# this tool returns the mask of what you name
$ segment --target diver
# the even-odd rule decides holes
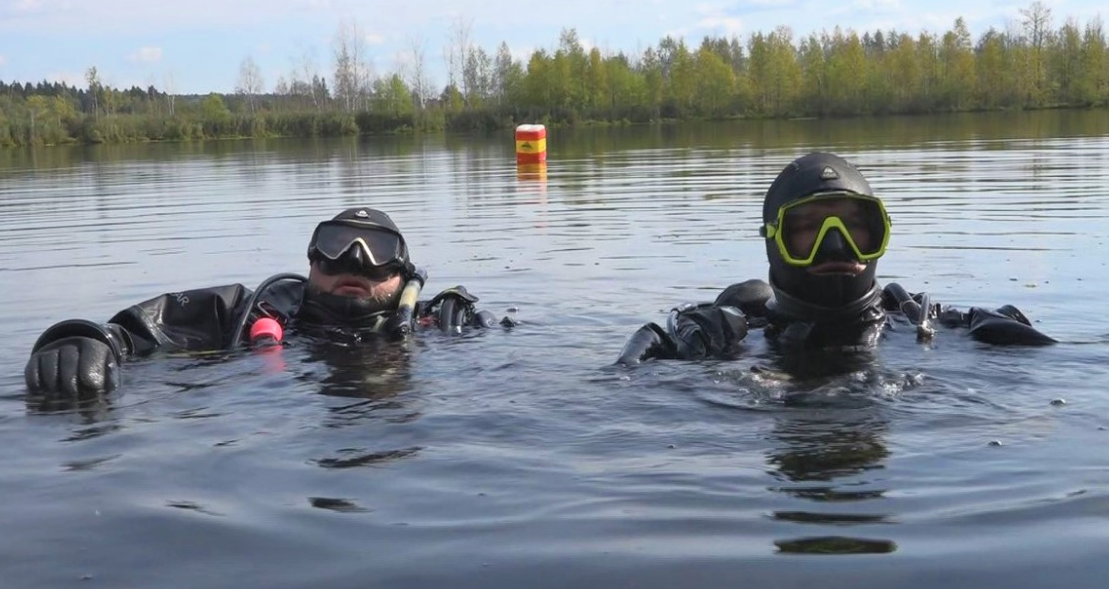
[[[120,385],[123,361],[155,352],[233,350],[249,345],[249,335],[254,325],[278,325],[277,333],[261,330],[272,344],[288,331],[319,339],[341,340],[347,344],[382,338],[402,339],[419,326],[436,326],[449,334],[470,327],[492,327],[498,323],[492,313],[474,308],[478,299],[461,286],[450,287],[425,302],[417,300],[427,275],[410,261],[408,247],[398,227],[385,212],[365,207],[350,208],[317,226],[306,249],[310,265],[308,278],[294,274],[278,274],[252,291],[240,283],[164,294],[120,311],[103,324],[81,319],[64,320],[48,328],[36,341],[25,369],[26,386],[31,395],[82,399],[113,391]]]
[[[769,267],[769,282],[754,279],[729,286],[712,303],[688,304],[672,309],[665,328],[653,323],[644,324],[626,343],[616,363],[628,365],[652,359],[734,358],[750,329],[762,329],[771,346],[782,351],[794,350],[851,353],[873,349],[894,318],[913,324],[920,339],[932,338],[937,324],[966,328],[974,340],[1001,345],[1047,345],[1056,341],[1036,330],[1018,309],[1008,304],[996,310],[974,307],[966,311],[933,303],[927,293],[911,294],[895,282],[881,288],[876,279],[877,261],[885,252],[890,236],[890,216],[864,176],[851,164],[835,154],[817,152],[796,159],[781,171],[765,194],[760,235],[764,237]]]

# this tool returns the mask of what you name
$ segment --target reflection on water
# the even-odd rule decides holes
[[[323,468],[338,469],[355,467],[370,466],[391,460],[406,458],[417,453],[421,448],[412,448],[375,452],[367,452],[361,449],[353,449],[347,448],[339,453],[344,457],[319,459],[315,462]]]
[[[638,586],[823,585],[924,587],[950,582],[970,586],[1099,585],[1109,474],[1104,467],[1109,352],[1103,320],[1105,221],[1109,215],[1109,110],[550,130],[546,168],[516,167],[512,134],[167,144],[0,151],[0,275],[9,287],[0,314],[9,332],[0,342],[0,443],[8,450],[0,476],[6,499],[0,518],[15,531],[0,542],[11,586],[59,586],[86,578],[117,586],[303,586],[494,587]],[[358,203],[387,209],[404,231],[416,263],[429,271],[428,293],[462,283],[498,316],[513,310],[521,326],[461,338],[426,332],[403,345],[296,338],[269,352],[162,357],[125,364],[123,389],[106,398],[49,407],[23,394],[21,373],[29,348],[46,325],[70,317],[101,319],[154,294],[223,283],[255,284],[280,271],[305,272],[305,243],[317,221]],[[628,334],[681,302],[711,300],[728,284],[766,275],[764,246],[757,234],[763,191],[784,164],[812,149],[835,149],[860,165],[887,202],[895,233],[877,274],[946,305],[1017,306],[1061,345],[1038,349],[997,349],[975,343],[958,329],[940,329],[928,343],[896,324],[872,355],[777,357],[755,332],[744,355],[730,362],[654,362],[631,370],[611,365]]]
[[[320,393],[329,396],[362,398],[376,401],[393,398],[409,390],[412,374],[410,346],[415,344],[408,342],[395,343],[384,338],[373,338],[367,341],[345,342],[340,339],[329,339],[325,336],[312,336],[302,341],[306,351],[304,359],[311,368],[297,378],[306,382],[318,383]]]
[[[794,509],[775,511],[772,516],[777,520],[805,524],[817,524],[821,527],[847,527],[863,524],[895,523],[896,515],[888,513],[873,513],[886,490],[879,474],[889,453],[884,442],[887,426],[874,412],[840,411],[826,407],[813,413],[787,411],[776,417],[767,462],[781,483],[771,489],[815,504],[803,510]],[[783,552],[828,554],[835,553],[894,552],[895,543],[888,540],[853,538],[842,534],[838,536],[776,540],[775,544]]]
[[[852,483],[851,488],[839,489],[825,485],[813,485],[808,483],[832,481],[882,468],[882,461],[888,454],[882,440],[886,428],[879,419],[868,413],[865,417],[847,416],[842,412],[826,407],[810,416],[797,416],[787,410],[777,417],[772,435],[775,446],[769,451],[768,464],[790,484],[786,486],[778,486],[777,490],[808,499],[833,502],[880,497],[882,491]]]

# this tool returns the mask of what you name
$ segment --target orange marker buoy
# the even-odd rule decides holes
[[[517,164],[534,164],[546,162],[547,153],[545,125],[540,124],[523,124],[517,126],[515,131],[516,149]]]

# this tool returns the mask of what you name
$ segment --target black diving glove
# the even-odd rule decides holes
[[[468,292],[464,286],[459,285],[442,291],[424,305],[422,314],[434,316],[440,329],[445,332],[458,332],[464,327],[481,327],[488,328],[496,326],[498,322],[495,316],[491,312],[477,309],[475,304],[480,298]],[[507,326],[513,325],[507,317],[501,324]]]
[[[704,305],[687,305],[673,310],[666,330],[654,323],[646,324],[634,333],[625,345],[616,363],[627,365],[640,363],[649,359],[696,359],[725,356],[746,336],[748,329],[746,317],[739,309],[731,306]]]
[[[700,305],[696,306],[688,305],[678,309],[672,314],[669,327],[676,344],[678,358],[693,359],[724,356],[739,342],[744,339],[748,331],[748,324],[745,316],[738,308],[730,306]]]
[[[1006,305],[992,311],[976,307],[971,308],[969,312],[969,333],[975,340],[997,345],[1046,345],[1057,343],[1054,339],[1040,332],[1031,326],[1029,320],[1015,307],[1011,305]]]
[[[617,364],[628,365],[638,364],[650,359],[665,359],[676,358],[676,346],[673,340],[666,331],[655,323],[648,323],[640,328],[629,338],[616,361]]]
[[[969,333],[975,340],[996,345],[1046,345],[1057,343],[1056,340],[1040,332],[1031,325],[1029,319],[1013,305],[1005,305],[994,311],[979,307],[972,307],[965,313],[950,307],[942,310],[939,315],[940,321],[950,327],[969,327]]]
[[[72,336],[47,343],[32,354],[25,368],[25,379],[28,390],[33,393],[54,397],[63,396],[81,399],[113,391],[119,386],[121,375],[121,362],[113,348],[103,341],[83,336]]]

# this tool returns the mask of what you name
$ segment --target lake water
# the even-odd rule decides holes
[[[9,587],[937,587],[1102,587],[1109,545],[1109,323],[1106,319],[1106,239],[1109,234],[1109,111],[551,130],[546,175],[516,169],[511,131],[488,137],[421,137],[117,146],[0,152],[0,275],[6,295],[0,313],[8,335],[0,343],[0,572]],[[878,276],[958,307],[1016,305],[1061,344],[1046,348],[995,348],[973,343],[959,330],[940,330],[931,344],[917,343],[910,329],[893,330],[869,363],[836,375],[790,379],[777,373],[760,333],[751,334],[749,355],[731,362],[656,362],[630,369],[611,366],[628,335],[681,302],[711,300],[726,285],[766,274],[764,247],[757,233],[763,192],[783,165],[816,148],[835,151],[858,163],[887,202],[895,230]],[[463,283],[496,315],[515,314],[520,326],[457,337],[424,332],[401,347],[322,354],[295,344],[278,353],[157,357],[125,365],[124,388],[105,405],[44,413],[25,403],[22,372],[32,342],[50,323],[72,317],[104,320],[121,308],[163,292],[235,282],[253,286],[276,272],[306,272],[305,244],[316,222],[355,204],[390,211],[429,277],[425,295]]]

